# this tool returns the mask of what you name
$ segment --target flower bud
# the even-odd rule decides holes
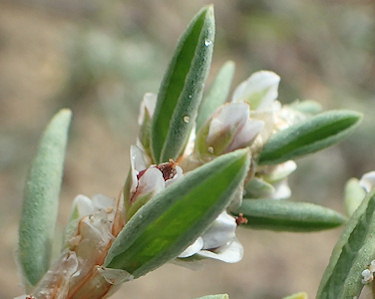
[[[136,146],[131,146],[131,170],[124,188],[125,207],[126,213],[126,219],[130,219],[138,209],[154,196],[176,180],[182,176],[182,169],[173,162],[173,161],[156,165],[146,166],[149,164],[144,160],[147,158],[142,150]]]
[[[249,146],[263,127],[263,121],[254,120],[250,119],[250,112],[248,104],[244,103],[232,103],[220,106],[209,120],[202,128],[198,134],[197,139],[197,150],[201,156],[216,156]]]

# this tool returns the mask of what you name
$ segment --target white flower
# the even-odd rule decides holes
[[[288,176],[295,171],[297,167],[296,163],[292,160],[288,160],[288,161],[279,164],[275,166],[273,166],[266,168],[266,174],[262,177],[268,182],[272,182],[279,181],[286,178]]]
[[[243,256],[243,247],[236,237],[235,232],[237,226],[235,218],[231,216],[225,211],[220,214],[204,233],[191,245],[184,250],[178,257],[183,258],[189,257],[195,255],[199,257],[215,259],[230,263],[234,263],[240,261]]]
[[[253,74],[246,80],[239,85],[234,91],[232,101],[235,102],[247,102],[250,106],[251,110],[259,110],[257,111],[269,110],[273,103],[278,97],[278,86],[280,81],[280,77],[276,74],[272,72],[268,71],[260,71]]]
[[[125,206],[127,219],[129,219],[141,206],[158,193],[163,190],[172,183],[183,176],[182,168],[177,165],[173,161],[156,165],[149,165],[146,154],[138,146],[131,146],[130,155],[131,153],[131,169],[124,190]]]
[[[290,198],[291,194],[291,190],[288,184],[287,179],[284,179],[280,181],[273,184],[272,184],[275,189],[275,191],[271,194],[270,198],[279,200],[286,199]]]
[[[365,189],[366,192],[369,192],[375,188],[375,171],[372,171],[367,173],[362,176],[359,182],[360,186]]]

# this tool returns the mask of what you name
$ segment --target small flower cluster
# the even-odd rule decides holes
[[[251,154],[255,157],[261,150],[265,142],[269,139],[271,135],[300,121],[306,119],[306,115],[291,107],[283,106],[277,100],[280,77],[271,71],[260,71],[252,75],[235,89],[231,101],[219,107],[197,131],[193,129],[184,151],[178,162],[171,161],[158,165],[153,164],[150,142],[150,127],[157,100],[157,95],[149,93],[145,94],[141,107],[138,121],[141,128],[137,145],[131,146],[131,170],[124,191],[126,215],[126,220],[133,216],[138,209],[159,192],[183,176],[183,174],[196,168],[220,155],[242,148],[249,147]],[[180,254],[178,258],[182,259],[194,256],[200,259],[204,257],[216,259],[228,262],[236,262],[242,259],[243,251],[242,246],[235,237],[236,218],[224,211],[207,230],[207,231]],[[291,192],[286,179],[296,168],[295,161],[288,161],[278,165],[265,167],[256,167],[250,170],[248,177],[248,183],[234,194],[232,207],[238,206],[241,202],[243,195],[253,198],[285,199],[290,197]]]

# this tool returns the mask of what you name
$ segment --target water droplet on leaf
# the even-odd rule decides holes
[[[207,38],[204,42],[205,46],[207,46],[207,47],[211,45],[212,43],[212,41],[208,39]]]
[[[185,116],[184,115],[183,120],[185,123],[189,123],[190,121],[190,117],[189,116]]]

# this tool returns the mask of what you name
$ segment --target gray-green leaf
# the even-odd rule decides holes
[[[63,166],[67,141],[68,130],[71,118],[71,114],[70,110],[64,109],[57,113],[51,121],[43,134],[36,156],[34,159],[26,181],[24,192],[24,198],[19,230],[19,236],[18,257],[26,284],[33,286],[37,283],[47,270],[49,266],[50,258],[58,207],[58,200],[63,172]]]
[[[248,170],[249,159],[247,150],[240,150],[222,156],[196,169],[158,194],[140,209],[130,220],[114,242],[105,261],[105,267],[123,269],[137,277],[141,276],[176,257],[202,233],[223,210],[229,203],[232,195],[244,178]]]
[[[335,211],[324,207],[309,203],[303,202],[298,202],[282,200],[262,199],[244,199],[241,205],[236,212],[238,214],[242,212],[247,219],[248,217],[247,227],[257,229],[265,229],[279,231],[306,232],[317,231],[336,227],[344,223],[346,219],[342,215]]]
[[[375,256],[375,193],[371,193],[363,200],[361,204],[349,220],[332,253],[329,263],[323,275],[317,295],[317,299],[327,299],[334,298],[340,299],[353,298],[360,295],[363,286],[361,272],[366,269]]]
[[[198,132],[202,125],[206,122],[219,106],[225,103],[227,99],[232,81],[233,75],[234,75],[235,65],[233,61],[227,61],[222,67],[219,72],[214,81],[207,95],[203,100],[199,109],[196,124],[196,131]]]
[[[362,117],[361,114],[351,111],[340,110],[336,111],[330,111],[317,115],[306,121],[292,126],[273,135],[265,145],[258,159],[259,164],[275,164],[279,163],[321,150],[340,141],[349,135],[358,124]]]
[[[155,163],[167,162],[170,158],[176,160],[183,151],[190,133],[195,121],[197,111],[201,100],[204,83],[208,73],[211,62],[215,30],[213,8],[212,6],[208,6],[200,11],[194,18],[181,38],[179,42],[173,58],[163,79],[159,92],[156,106],[152,121],[151,134],[151,147]]]

